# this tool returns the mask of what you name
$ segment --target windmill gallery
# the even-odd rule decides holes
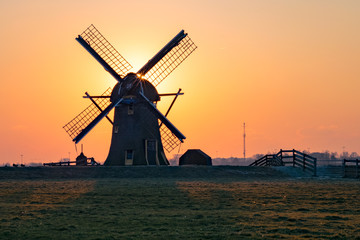
[[[87,92],[85,97],[90,99],[93,103],[63,127],[76,144],[101,121],[104,117],[113,125],[110,149],[104,165],[120,166],[129,165],[169,165],[163,149],[169,152],[178,146],[186,137],[167,119],[167,115],[176,99],[181,94],[181,89],[176,93],[159,94],[155,88],[197,48],[187,34],[182,30],[139,70],[135,73],[129,71],[132,67],[115,49],[92,24],[80,35],[76,39],[117,81],[114,87],[109,89],[99,96],[90,96]],[[165,116],[156,108],[156,104],[162,96],[175,96]],[[108,113],[114,109],[114,120],[109,119]]]

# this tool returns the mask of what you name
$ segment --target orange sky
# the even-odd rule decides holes
[[[243,157],[242,122],[247,124],[247,156],[290,148],[314,151],[360,151],[360,103],[359,99],[360,79],[360,0],[318,0],[312,1],[290,0],[256,0],[252,1],[230,0],[167,1],[163,0],[144,1],[50,1],[40,0],[26,1],[0,1],[0,95],[1,99],[0,138],[0,165],[7,163],[20,163],[22,154],[24,163],[56,161],[63,157],[76,157],[75,146],[62,127],[91,103],[82,97],[85,91],[96,96],[115,84],[115,80],[75,41],[75,37],[91,24],[95,25],[113,45],[133,66],[135,72],[183,28],[199,48],[158,87],[158,92],[174,92],[181,87],[186,94],[179,98],[168,117],[188,138],[181,147],[180,153],[190,148],[199,148],[213,157]],[[82,140],[86,155],[102,162],[107,156],[111,135],[111,125],[103,120],[93,131]],[[158,104],[163,113],[168,106],[165,100]]]

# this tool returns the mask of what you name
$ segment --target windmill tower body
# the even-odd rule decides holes
[[[164,148],[169,152],[186,138],[166,117],[177,97],[182,94],[181,89],[176,93],[158,94],[155,87],[159,84],[180,64],[197,48],[186,33],[182,30],[136,73],[129,73],[131,66],[114,48],[92,24],[80,35],[76,39],[104,68],[108,72],[113,76],[117,83],[112,90],[110,88],[100,96],[91,96],[86,92],[86,97],[93,103],[63,127],[76,144],[87,134],[105,117],[113,126],[110,150],[104,165],[122,166],[127,165],[169,165],[165,155]],[[160,100],[160,96],[175,96],[165,116],[156,108],[156,103]],[[114,119],[112,120],[107,116],[114,108]]]
[[[112,138],[109,153],[104,165],[118,165],[122,166],[127,165],[168,165],[169,163],[165,155],[161,140],[158,119],[150,110],[146,101],[136,97],[133,93],[129,93],[124,97],[124,101],[115,108],[114,116],[114,120],[112,132]],[[142,85],[144,94],[151,102],[155,103],[160,100],[159,96],[155,88],[146,80],[140,80]],[[117,84],[112,93],[112,99],[115,99],[118,94],[119,86]]]

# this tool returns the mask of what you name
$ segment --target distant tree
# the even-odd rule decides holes
[[[31,162],[26,165],[33,167],[40,166],[44,165],[40,162]]]
[[[171,166],[175,166],[178,165],[179,157],[180,159],[181,154],[174,154],[172,158],[168,160],[170,161],[169,162]]]
[[[302,153],[309,155],[311,154],[311,152],[307,150],[303,150]]]
[[[338,153],[336,152],[331,152],[330,157],[331,160],[338,160]]]
[[[323,159],[326,160],[330,160],[330,153],[327,149],[323,154]]]
[[[261,158],[262,157],[266,155],[263,154],[256,154],[251,157],[256,160]]]
[[[349,153],[346,151],[344,151],[340,156],[341,159],[348,159],[349,157]]]
[[[349,157],[352,159],[355,159],[359,157],[357,153],[356,152],[352,152]]]

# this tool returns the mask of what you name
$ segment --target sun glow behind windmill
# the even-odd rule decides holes
[[[132,67],[115,49],[94,26],[90,25],[76,40],[119,82],[113,88],[109,88],[100,96],[91,96],[86,92],[85,97],[90,99],[92,104],[63,127],[76,144],[99,123],[105,117],[113,126],[111,145],[105,165],[168,165],[169,163],[165,156],[164,149],[171,153],[186,137],[166,118],[177,97],[182,94],[181,89],[176,93],[158,94],[156,87],[197,48],[187,34],[182,30],[136,73],[128,72]],[[155,107],[161,96],[175,96],[165,116]],[[111,109],[115,109],[113,121],[107,116]]]

